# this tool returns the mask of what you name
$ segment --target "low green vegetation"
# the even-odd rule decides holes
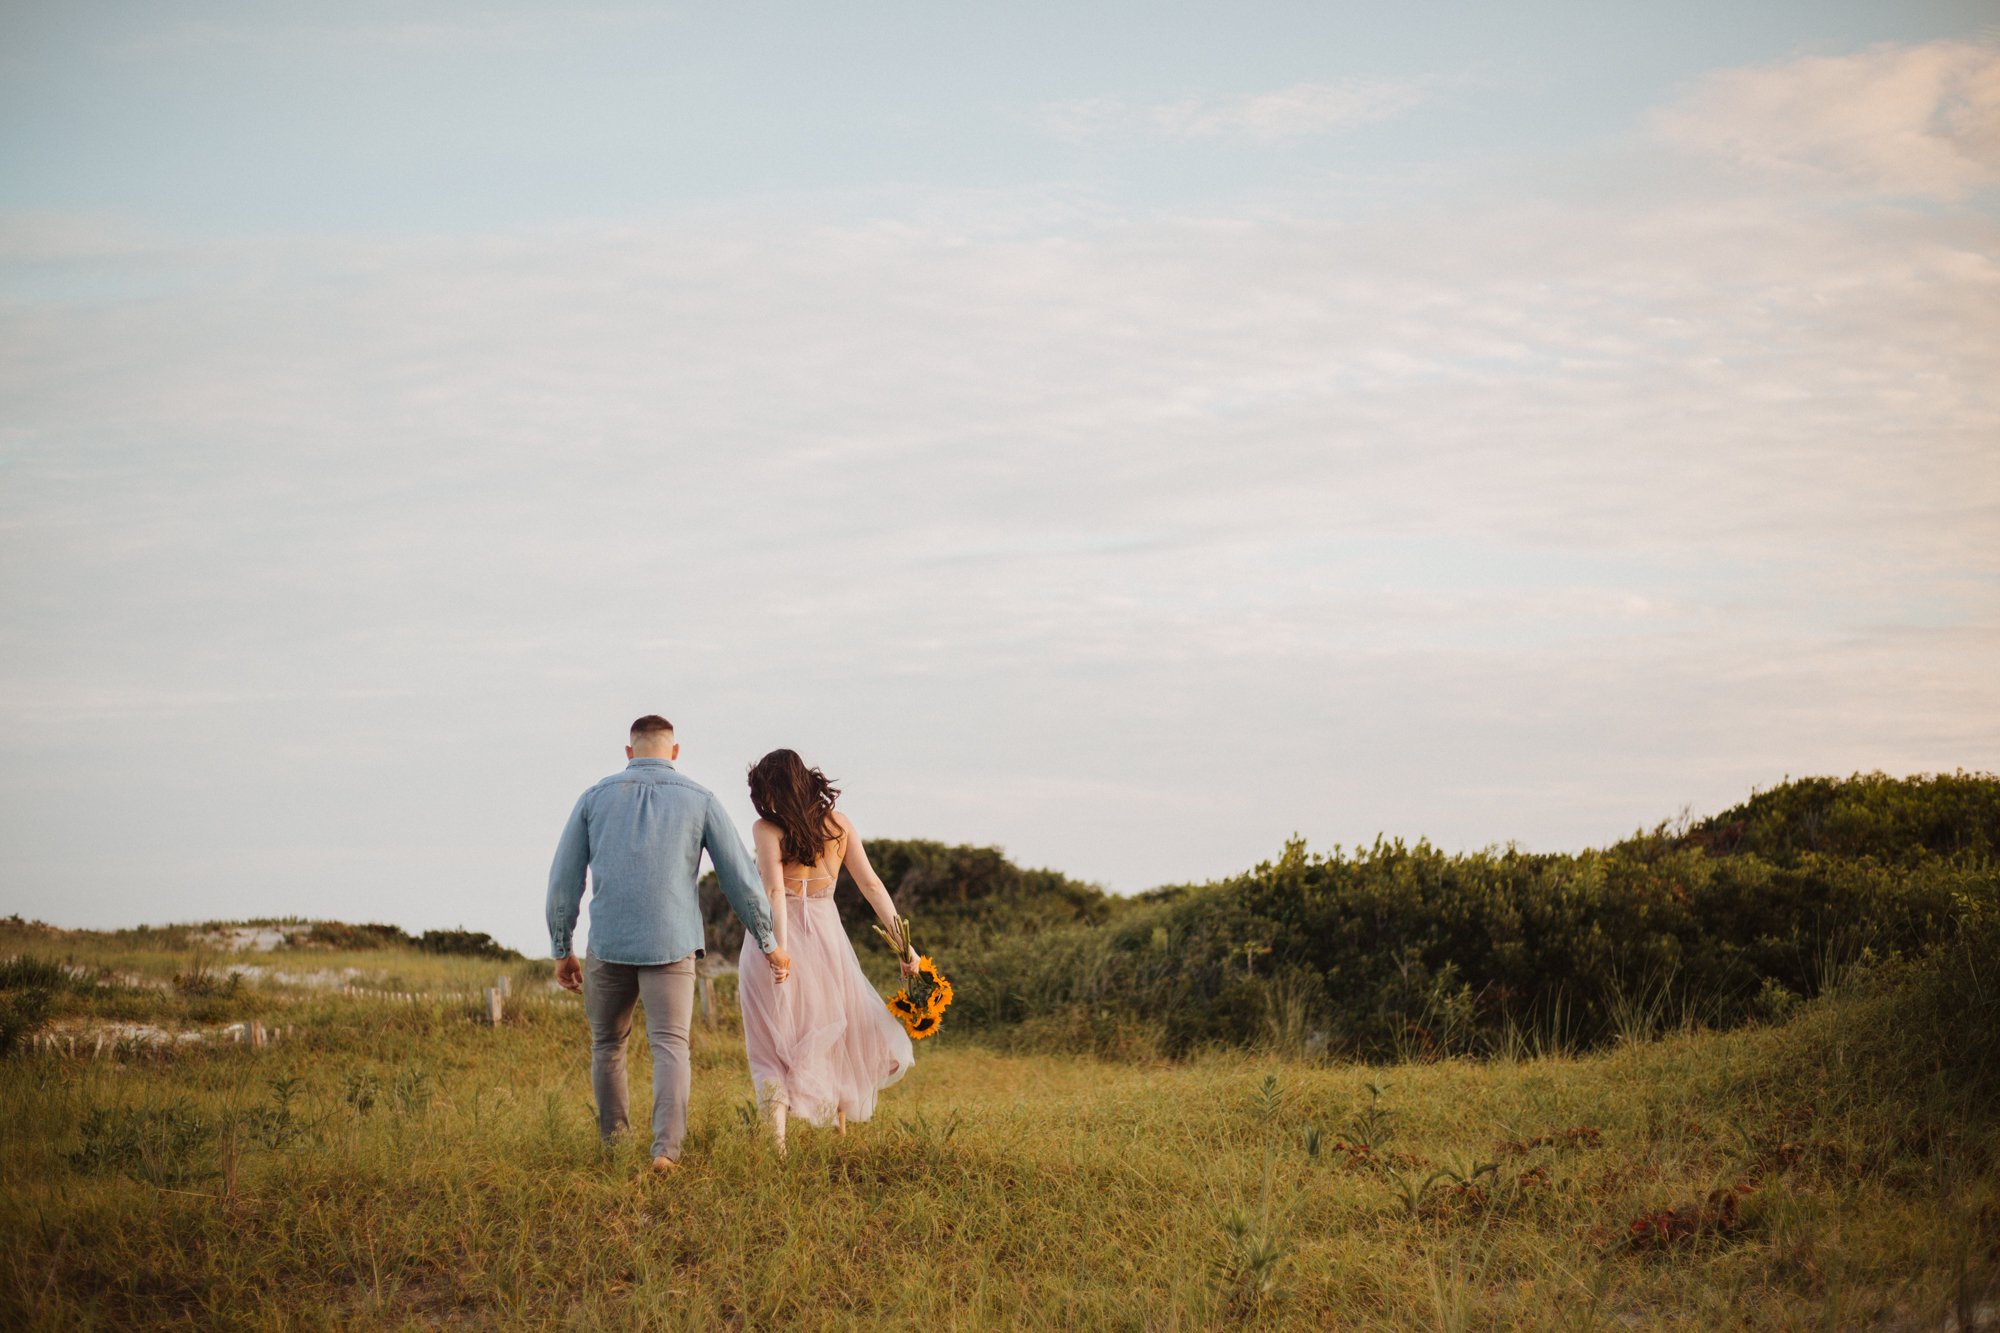
[[[597,1144],[579,1002],[549,985],[549,965],[434,953],[351,936],[260,953],[217,953],[213,927],[92,934],[0,921],[0,1005],[34,1008],[0,1073],[0,1328],[624,1328],[1971,1329],[1991,1323],[2000,1294],[2000,913],[1992,883],[1992,778],[1862,779],[1767,793],[1734,812],[1576,857],[1446,856],[1421,846],[1284,857],[1233,881],[1099,905],[1069,880],[1023,889],[1075,901],[1073,920],[1040,931],[995,888],[947,923],[948,884],[913,913],[958,981],[952,1019],[870,1121],[841,1138],[799,1127],[781,1160],[759,1132],[726,976],[716,1019],[695,1029],[695,1102],[682,1170],[652,1177],[641,1141]],[[290,1029],[273,1047],[171,1037],[242,1019]],[[504,1023],[487,1026],[478,994],[504,969],[515,990]],[[634,1034],[634,1123],[646,1121],[648,1054]],[[957,852],[922,844],[892,888]],[[90,1036],[137,1022],[154,1030],[101,1045]]]
[[[1690,828],[1661,827],[1601,851],[1546,855],[1506,849],[1456,855],[1396,840],[1315,856],[1295,842],[1276,860],[1222,883],[1157,891],[1099,923],[1006,934],[950,960],[961,989],[956,1021],[997,1033],[1018,1048],[1183,1054],[1210,1045],[1263,1045],[1373,1059],[1591,1048],[1687,1024],[1718,1026],[1779,1017],[1850,971],[1918,953],[1957,934],[1968,914],[2000,904],[2000,778],[1964,774],[1903,781],[1874,776],[1792,783]]]
[[[929,952],[975,952],[995,941],[1035,934],[1051,928],[1105,923],[1132,905],[1131,900],[1106,893],[1100,887],[1045,869],[1016,867],[998,848],[949,845],[929,840],[880,838],[866,842],[870,861],[894,897],[898,910],[921,926],[919,946]],[[744,932],[709,874],[702,881],[709,950],[733,958],[740,950]],[[844,924],[859,950],[870,942],[874,916],[843,867],[835,898]]]
[[[499,1029],[481,1025],[472,1000],[441,991],[412,1003],[296,995],[297,1039],[260,1051],[227,1044],[73,1057],[43,1049],[11,1057],[0,1097],[0,1326],[23,1329],[520,1327],[723,1328],[1973,1328],[2000,1275],[2000,970],[2000,930],[1976,937],[1845,981],[1775,1024],[1669,1034],[1597,1054],[1352,1065],[1217,1048],[1176,1063],[1008,1054],[952,1031],[922,1046],[918,1066],[846,1139],[800,1130],[781,1160],[759,1134],[734,1023],[696,1028],[693,1126],[680,1173],[649,1177],[642,1142],[600,1149],[592,1129],[582,1018],[571,996],[524,993]],[[634,1040],[635,1121],[646,1116],[646,1049]]]

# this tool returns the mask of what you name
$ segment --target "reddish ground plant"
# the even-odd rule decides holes
[[[1631,1222],[1626,1229],[1625,1243],[1633,1249],[1665,1249],[1706,1236],[1727,1236],[1744,1230],[1747,1225],[1738,1202],[1752,1190],[1748,1184],[1740,1182],[1731,1189],[1712,1191],[1705,1199],[1645,1214]]]
[[[1576,1126],[1557,1132],[1542,1134],[1523,1140],[1501,1140],[1496,1143],[1496,1150],[1502,1154],[1519,1156],[1541,1148],[1577,1149],[1601,1147],[1602,1131],[1592,1126]]]

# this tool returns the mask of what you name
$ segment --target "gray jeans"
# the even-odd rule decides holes
[[[584,1006],[592,1037],[592,1075],[601,1135],[607,1140],[627,1128],[629,1100],[625,1056],[635,1002],[643,1003],[653,1062],[654,1105],[652,1119],[653,1155],[678,1160],[686,1126],[690,1085],[688,1037],[695,987],[695,958],[690,955],[675,962],[656,965],[636,965],[607,962],[588,956],[584,959]]]

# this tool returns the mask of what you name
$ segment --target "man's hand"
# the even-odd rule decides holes
[[[776,947],[766,955],[773,974],[774,983],[783,984],[788,978],[791,967],[791,959],[788,951],[782,947]]]
[[[581,993],[583,985],[583,972],[580,959],[572,954],[557,961],[554,974],[556,982],[564,989],[574,992]]]

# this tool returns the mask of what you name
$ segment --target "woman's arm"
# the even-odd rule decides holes
[[[869,861],[862,839],[849,817],[836,811],[834,817],[841,825],[847,836],[843,864],[886,931],[895,932],[898,918],[891,896]],[[901,964],[907,974],[914,967],[916,955],[912,948],[909,955]]]
[[[777,826],[766,820],[758,819],[753,826],[753,835],[759,872],[771,905],[774,935],[779,949],[788,949],[787,902],[782,870],[781,838]]]

